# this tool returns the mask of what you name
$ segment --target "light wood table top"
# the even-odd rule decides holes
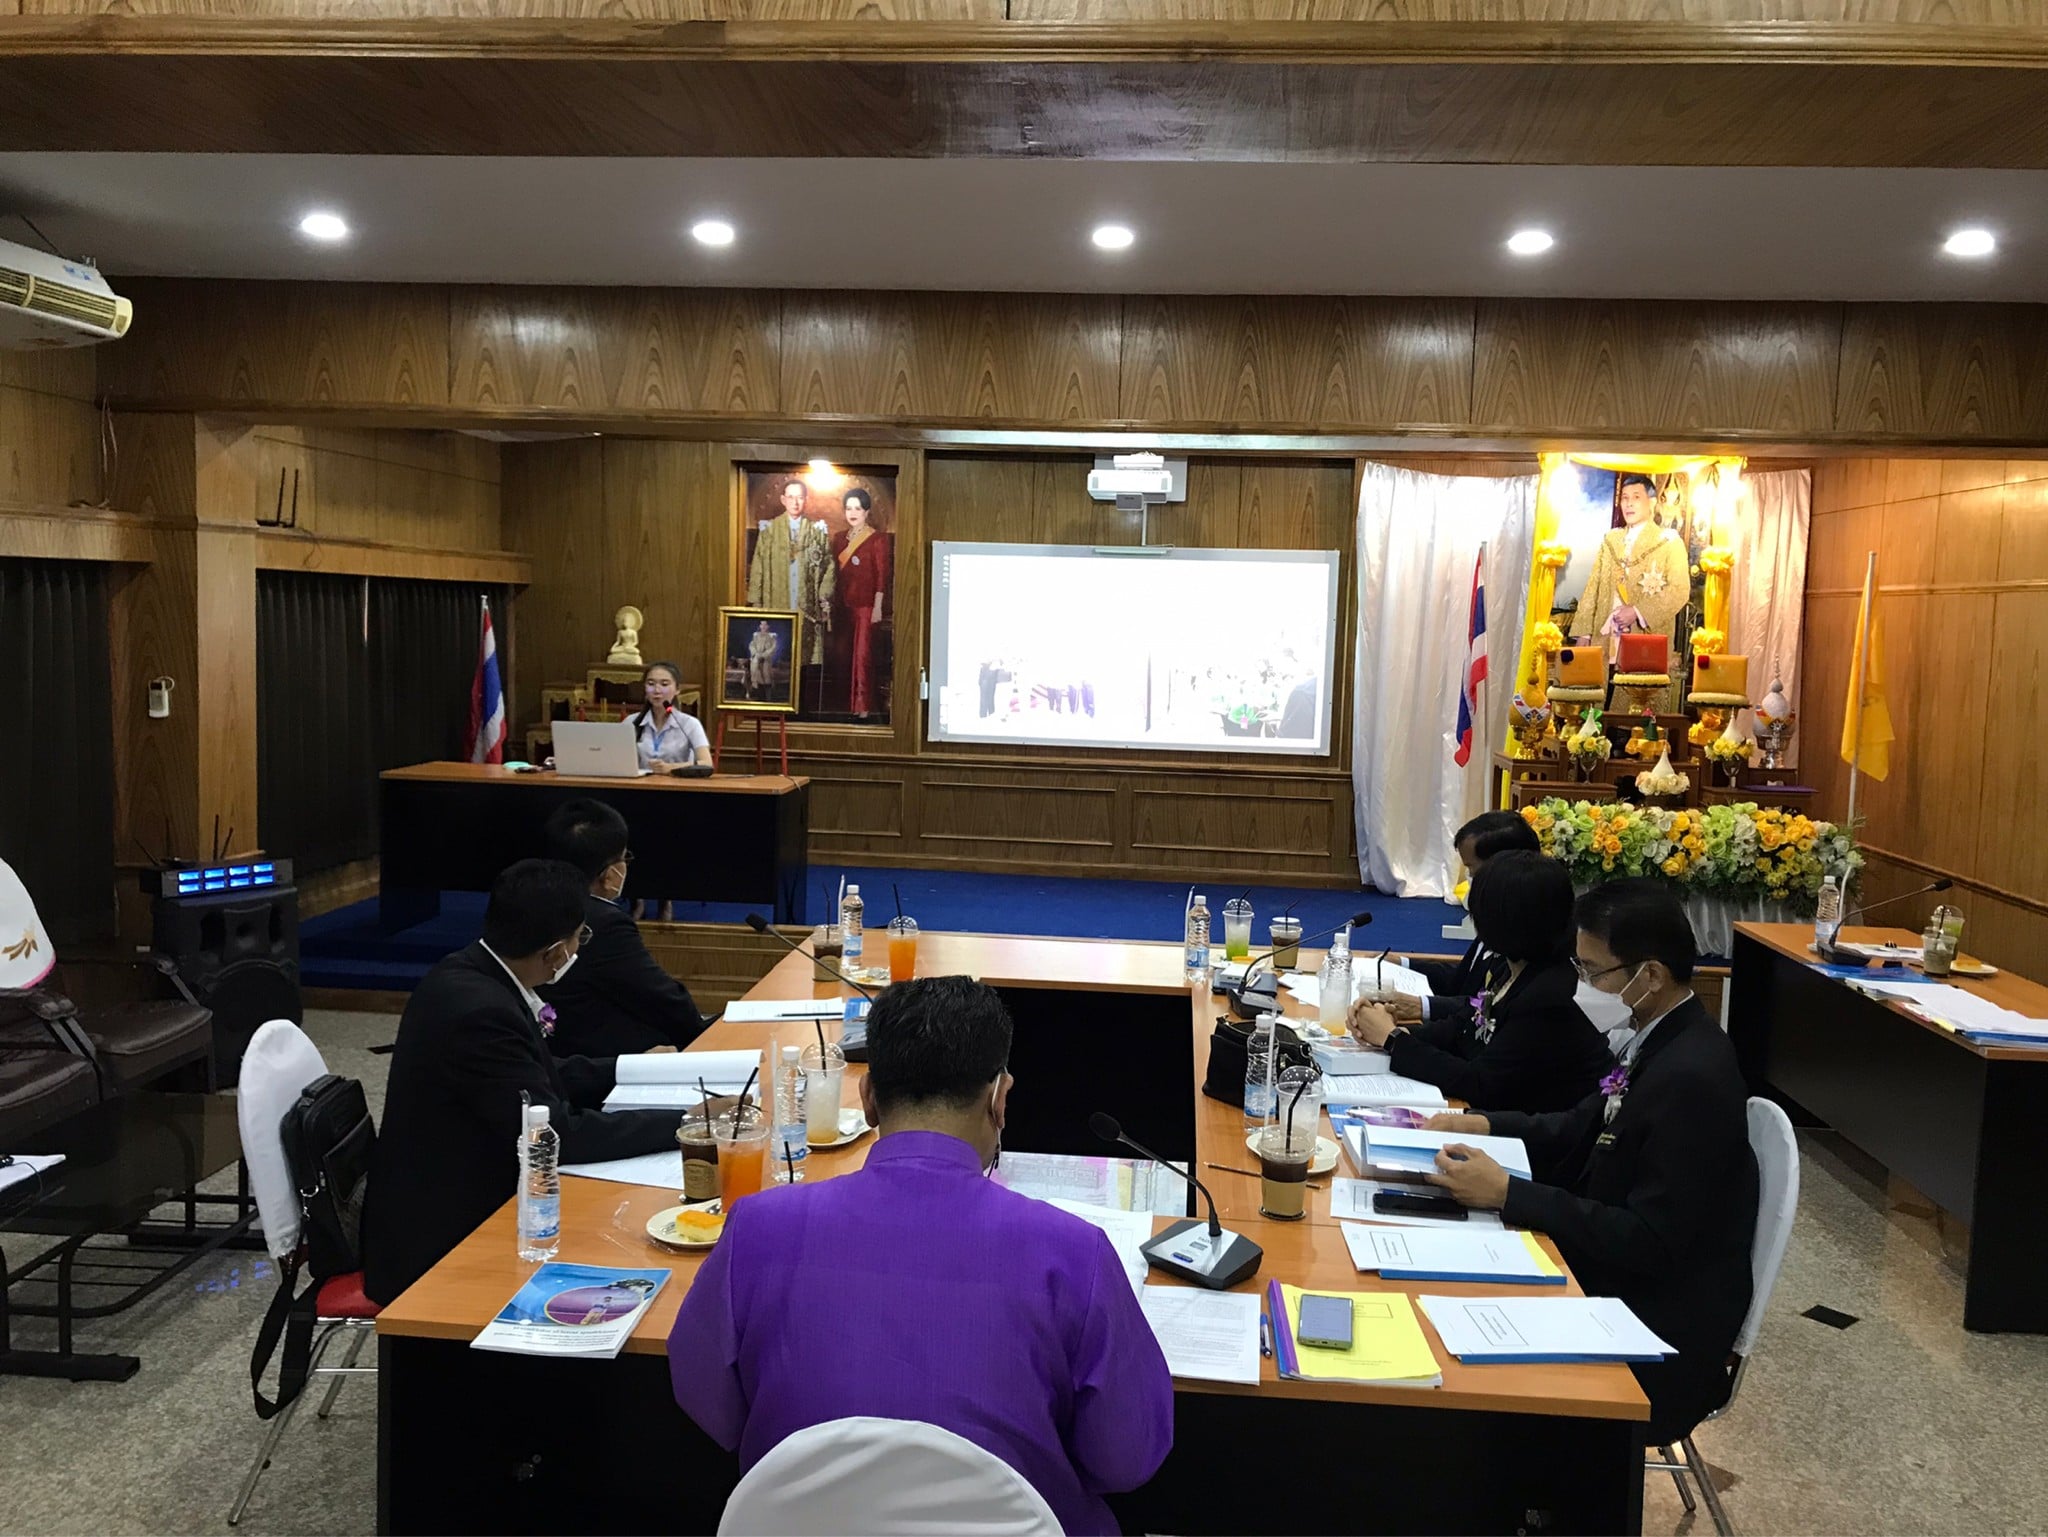
[[[1209,1035],[1224,1001],[1185,982],[1177,945],[926,933],[920,937],[919,975],[968,974],[997,985],[1188,996],[1190,1003],[1198,1161],[1245,1162],[1241,1109],[1200,1095]],[[1466,1366],[1447,1356],[1426,1320],[1422,1324],[1442,1364],[1444,1387],[1436,1391],[1282,1381],[1267,1359],[1258,1388],[1206,1382],[1177,1382],[1180,1390],[1459,1409],[1646,1421],[1648,1403],[1628,1368],[1613,1364]],[[655,1256],[674,1273],[625,1348],[633,1354],[664,1355],[669,1331],[701,1257],[659,1250],[644,1234],[645,1219],[676,1202],[675,1192],[572,1177],[563,1179],[561,1260],[594,1264],[644,1264]],[[465,1341],[474,1337],[514,1292],[529,1269],[515,1258],[513,1205],[510,1201],[378,1318],[381,1333]],[[1205,1172],[1225,1221],[1265,1248],[1265,1262],[1249,1289],[1276,1277],[1307,1289],[1484,1295],[1502,1288],[1448,1283],[1387,1283],[1356,1271],[1322,1191],[1320,1217],[1281,1223],[1257,1215],[1257,1181]],[[762,1048],[770,1061],[783,1045],[816,1041],[811,1023],[736,1024],[720,1021],[692,1049]],[[815,983],[809,956],[790,955],[747,995],[754,999],[851,996],[851,989]],[[806,1162],[806,1182],[858,1170],[875,1140],[872,1135],[845,1149],[812,1152]]]
[[[503,784],[530,787],[562,786],[606,790],[622,789],[663,793],[699,793],[773,795],[785,794],[810,782],[803,776],[725,774],[688,778],[661,774],[624,778],[565,774],[550,770],[518,773],[503,765],[460,762],[430,762],[382,771],[381,779],[406,782],[457,784]]]
[[[2005,1008],[2031,1018],[2048,1018],[2048,988],[2003,969],[1987,979],[1953,975],[1943,980]],[[2048,1050],[2030,1046],[1983,1045],[1895,1004],[1885,1003],[1893,1012],[1961,1049],[1992,1060],[2048,1062]],[[1812,925],[1745,923],[1736,924],[1736,932],[1747,935],[1787,958],[1806,965],[1815,965]],[[1903,928],[1853,926],[1842,929],[1840,939],[1849,943],[1918,946],[1922,936]],[[1871,968],[1872,979],[1882,979],[1892,968]],[[1969,963],[1975,959],[1965,954],[1959,958]]]

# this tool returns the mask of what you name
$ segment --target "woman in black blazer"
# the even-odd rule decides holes
[[[1507,964],[1496,969],[1491,985],[1474,997],[1473,1014],[1398,1026],[1387,1009],[1367,1001],[1352,1006],[1350,1032],[1365,1046],[1388,1051],[1393,1072],[1437,1086],[1450,1098],[1506,1110],[1538,1112],[1568,1108],[1593,1091],[1612,1062],[1606,1041],[1574,1001],[1578,977],[1571,961],[1573,891],[1565,868],[1540,853],[1513,850],[1488,859],[1473,878],[1467,904],[1480,945]]]

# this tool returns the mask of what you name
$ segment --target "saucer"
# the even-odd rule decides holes
[[[688,1251],[706,1250],[714,1246],[722,1234],[723,1222],[721,1218],[716,1229],[703,1236],[681,1232],[677,1226],[677,1218],[686,1211],[716,1212],[719,1202],[711,1201],[673,1207],[658,1212],[647,1220],[646,1232],[653,1241],[666,1248]]]
[[[844,1147],[857,1141],[872,1129],[866,1119],[862,1109],[856,1108],[842,1108],[840,1113],[838,1138],[830,1143],[809,1143],[811,1151],[826,1151]]]
[[[1331,1139],[1319,1136],[1308,1172],[1312,1176],[1328,1173],[1336,1167],[1338,1156],[1338,1144]],[[1258,1133],[1247,1134],[1245,1141],[1246,1149],[1256,1154]]]

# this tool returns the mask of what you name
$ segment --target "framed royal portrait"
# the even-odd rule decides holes
[[[885,727],[892,722],[898,473],[890,467],[827,464],[821,460],[778,465],[751,464],[741,467],[739,494],[739,599],[757,609],[796,612],[802,621],[794,714],[799,721]]]
[[[801,648],[804,638],[802,617],[796,610],[746,607],[721,607],[720,612],[721,645],[716,704],[717,710],[795,715],[798,708]]]

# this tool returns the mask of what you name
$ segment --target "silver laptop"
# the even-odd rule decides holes
[[[628,778],[644,776],[651,772],[639,766],[636,735],[630,722],[589,722],[557,721],[553,726],[554,755],[557,772],[581,776]]]

